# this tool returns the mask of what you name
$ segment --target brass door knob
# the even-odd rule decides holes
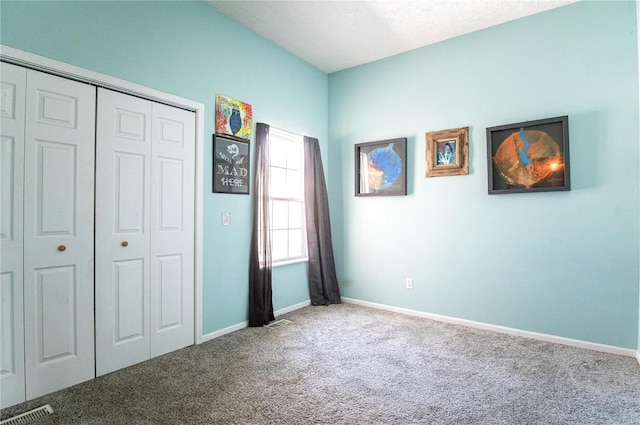
[[[58,248],[59,252],[60,250],[61,252],[66,250],[66,246],[64,245],[60,245]]]
[[[128,246],[128,242],[126,241],[124,241],[120,244],[124,247],[127,247]]]

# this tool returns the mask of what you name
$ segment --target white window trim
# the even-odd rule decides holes
[[[303,214],[302,221],[303,255],[299,257],[290,257],[280,260],[274,260],[272,251],[272,267],[277,267],[299,263],[308,262],[307,232],[306,231],[305,202],[304,185],[304,141],[303,136],[271,126],[270,129],[269,139],[275,136],[279,139],[301,144],[302,154],[301,162],[302,182],[302,195],[300,199],[294,198],[287,198],[269,197],[271,202],[272,199],[285,201],[289,200],[293,201],[297,201],[301,200],[303,208],[302,213]],[[273,221],[272,217],[269,218]]]

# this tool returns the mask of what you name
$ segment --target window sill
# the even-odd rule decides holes
[[[306,262],[308,262],[308,258],[304,257],[306,258],[301,258],[276,262],[272,263],[272,268],[294,264]]]

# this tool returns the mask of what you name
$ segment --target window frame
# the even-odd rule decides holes
[[[269,154],[268,163],[270,179],[269,196],[269,216],[270,218],[269,229],[271,240],[271,255],[272,267],[275,267],[305,262],[308,262],[305,208],[304,177],[304,140],[303,136],[281,129],[270,127],[269,136]],[[274,144],[279,142],[284,143],[299,143],[299,159],[298,168],[289,167],[288,156],[284,166],[281,164],[273,164],[271,156]],[[280,192],[273,196],[272,185],[274,183],[273,174],[274,169],[285,171],[285,181],[287,184],[288,172],[291,171],[299,172],[299,194],[285,193]],[[275,258],[274,254],[274,231],[287,230],[287,256]],[[274,229],[274,202],[287,202],[287,226]],[[290,256],[291,231],[301,231],[300,244],[300,250],[301,254],[297,256]],[[300,203],[300,227],[291,227],[290,203]]]

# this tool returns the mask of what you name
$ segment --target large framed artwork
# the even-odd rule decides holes
[[[249,142],[218,135],[214,135],[213,164],[213,193],[249,194],[250,158]]]
[[[381,141],[355,144],[355,196],[397,196],[406,195],[406,184],[407,138],[397,138]]]
[[[426,133],[426,177],[461,175],[468,175],[468,141],[469,127],[453,129]]]
[[[488,194],[526,193],[531,192],[562,191],[570,191],[569,133],[567,116],[551,118],[492,127],[486,128],[487,146],[488,180]]]

